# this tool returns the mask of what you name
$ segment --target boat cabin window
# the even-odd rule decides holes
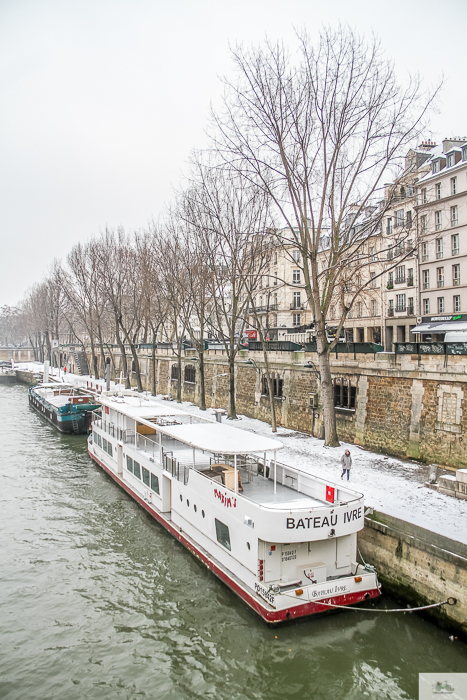
[[[231,545],[230,541],[229,528],[223,523],[217,519],[215,519],[216,535],[217,541],[223,546],[231,552]]]
[[[142,467],[142,480],[145,485],[149,486],[150,484],[150,472],[146,468]]]
[[[140,465],[138,462],[134,461],[133,464],[133,472],[136,477],[140,479],[141,477],[141,472]]]
[[[112,445],[110,441],[109,440],[107,443],[107,452],[111,457],[113,453],[113,451]]]
[[[151,473],[150,476],[151,481],[150,486],[153,491],[158,494],[160,493],[159,488],[159,480],[157,476]]]
[[[107,440],[104,438],[102,438],[102,448],[106,453],[107,451]]]
[[[133,473],[133,461],[131,457],[127,456],[127,470]]]

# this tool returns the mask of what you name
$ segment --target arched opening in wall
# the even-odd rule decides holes
[[[334,406],[349,409],[355,409],[356,395],[356,387],[352,386],[350,378],[336,377],[333,379],[334,393]]]
[[[186,365],[185,368],[185,377],[184,379],[185,383],[192,383],[194,384],[196,380],[196,370],[194,366],[192,365]]]
[[[179,368],[177,364],[173,364],[171,370],[171,379],[174,380],[178,380],[179,378]]]
[[[283,398],[283,379],[277,375],[275,373],[272,378],[273,394],[274,398]],[[268,378],[266,374],[263,374],[261,381],[261,394],[264,396],[269,396],[269,391]]]

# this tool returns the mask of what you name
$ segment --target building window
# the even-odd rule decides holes
[[[428,245],[427,243],[423,243],[422,246],[422,262],[424,262],[428,261],[429,256],[428,253]]]
[[[440,164],[439,160],[437,160],[433,162],[432,171],[434,173],[436,173],[440,171]]]
[[[444,313],[445,310],[444,297],[439,297],[437,299],[438,314]]]
[[[412,225],[412,211],[407,211],[406,216],[406,225],[409,229]]]
[[[370,260],[371,262],[375,262],[376,261],[375,248],[373,245],[371,248],[370,246]]]
[[[219,543],[231,552],[231,546],[230,539],[229,530],[228,526],[223,523],[216,518],[215,519],[216,534],[217,542]]]
[[[142,480],[145,485],[150,486],[150,474],[149,470],[144,467],[142,467]]]
[[[440,268],[436,268],[437,287],[440,288],[444,287],[444,267],[438,267]]]
[[[451,187],[451,195],[455,195],[457,192],[457,179],[458,178],[454,177],[450,179]]]
[[[388,316],[394,316],[394,300],[392,299],[389,300]]]
[[[396,297],[396,312],[402,312],[406,311],[406,295],[404,294],[397,294]]]
[[[387,287],[388,289],[392,289],[394,285],[394,274],[393,272],[389,272],[388,275],[388,282]]]
[[[370,274],[371,278],[371,286],[372,288],[376,288],[376,274],[375,272],[371,272]]]
[[[185,383],[192,383],[194,384],[196,380],[196,370],[194,366],[192,365],[186,365],[185,368]]]
[[[150,476],[150,486],[151,490],[152,490],[159,495],[160,494],[159,485],[159,477],[151,473]]]
[[[273,328],[277,328],[277,314],[272,314],[271,319],[272,326]]]
[[[467,147],[464,147],[462,153],[462,157],[463,161],[467,161]]]
[[[413,268],[408,269],[407,284],[409,286],[413,286],[414,284],[414,272]]]
[[[458,255],[459,253],[459,234],[455,234],[451,236],[451,243],[452,255]]]
[[[450,209],[451,221],[451,226],[457,226],[458,224],[458,207],[453,205]]]
[[[274,286],[277,286],[278,282],[278,274],[277,270],[274,274],[274,283],[273,281]],[[277,254],[276,255],[277,257]]]
[[[441,199],[441,183],[436,183],[435,186],[435,197],[437,200]]]
[[[441,230],[442,221],[441,216],[441,211],[436,211],[435,214],[435,230]]]
[[[410,315],[414,315],[414,299],[413,297],[409,297],[408,300],[407,313]]]
[[[421,190],[421,194],[422,204],[426,204],[427,202],[427,190],[428,189],[424,188]]]
[[[372,300],[371,303],[371,310],[372,316],[376,316],[378,315],[377,302],[376,300]]]
[[[424,315],[429,315],[430,313],[430,300],[428,299],[424,299],[423,301],[423,305]]]
[[[357,317],[360,318],[362,317],[362,302],[359,301],[357,304]]]
[[[447,156],[447,167],[452,167],[454,164],[454,156],[455,155],[451,154]]]
[[[452,276],[453,286],[459,286],[460,284],[460,264],[456,264],[452,266]]]
[[[171,370],[171,379],[174,380],[178,380],[179,378],[179,368],[177,364],[173,364]]]
[[[436,239],[436,258],[439,259],[443,258],[443,240],[442,238],[440,239]]]
[[[127,470],[132,473],[133,473],[133,461],[131,457],[127,456],[126,458],[127,464]]]
[[[300,270],[293,270],[293,283],[295,284],[299,284],[301,280],[300,279]]]
[[[352,386],[349,379],[340,377],[333,378],[334,390],[334,405],[338,407],[349,409],[355,409],[356,393],[356,387]]]
[[[283,395],[283,379],[274,375],[272,378],[273,392],[273,396],[280,399]],[[267,375],[263,375],[262,380],[262,396],[269,396],[269,391],[268,380]]]
[[[292,257],[294,262],[296,263],[300,263],[300,251],[298,250],[293,250],[292,253]]]
[[[453,312],[456,313],[460,312],[461,310],[461,300],[460,295],[454,295],[453,298]]]
[[[405,272],[405,266],[400,266],[396,268],[396,284],[406,283],[405,282],[405,277],[406,279]]]
[[[278,265],[277,264],[278,262],[278,255],[277,250],[274,255],[274,264]],[[277,273],[276,274],[277,276]]]
[[[429,270],[423,270],[422,273],[422,279],[423,289],[425,290],[430,288],[429,274]]]
[[[387,235],[391,235],[393,232],[393,221],[392,217],[388,217],[387,222]]]
[[[297,309],[301,307],[301,293],[299,292],[294,292],[293,295],[293,304],[292,308],[293,308]]]
[[[401,210],[397,210],[395,213],[395,226],[396,228],[404,225],[404,211],[402,208]]]
[[[276,291],[273,295],[273,302],[274,308],[277,308],[278,306],[278,295]]]
[[[296,327],[301,325],[301,315],[299,314],[294,314],[296,313],[292,314],[292,324],[295,328]]]

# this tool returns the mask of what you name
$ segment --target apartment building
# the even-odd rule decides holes
[[[417,209],[418,213],[420,242],[420,299],[421,307],[419,315],[424,324],[433,320],[444,322],[459,322],[459,330],[464,330],[461,325],[467,326],[460,317],[467,312],[467,139],[444,139],[441,149],[431,157],[429,172],[417,182],[418,200]],[[437,333],[430,333],[428,329],[418,326],[425,339],[441,340],[443,336],[442,329]]]

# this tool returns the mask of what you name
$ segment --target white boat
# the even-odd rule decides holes
[[[94,414],[88,445],[90,456],[143,507],[267,622],[276,623],[330,610],[335,606],[354,604],[380,595],[380,587],[374,568],[357,562],[357,532],[364,527],[364,497],[342,484],[334,485],[305,471],[276,462],[277,453],[283,446],[281,442],[188,413],[129,391],[117,395],[101,394],[102,412]]]

